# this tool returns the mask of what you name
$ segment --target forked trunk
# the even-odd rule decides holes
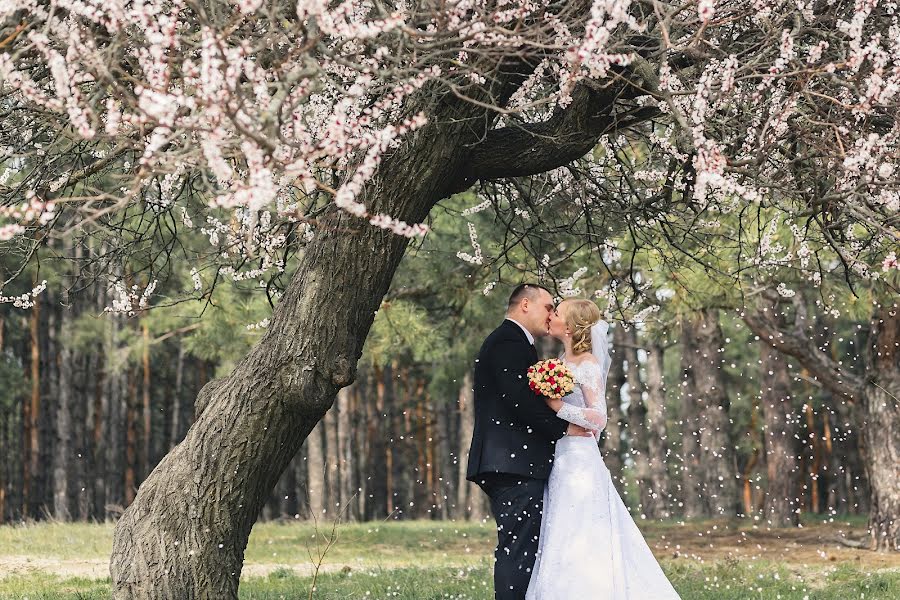
[[[866,449],[866,468],[871,491],[871,503],[868,526],[873,550],[900,551],[900,313],[895,305],[876,308],[871,319],[868,369],[863,400],[864,423],[862,428]]]

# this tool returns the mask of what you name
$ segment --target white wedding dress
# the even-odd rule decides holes
[[[613,484],[609,471],[603,461],[595,437],[565,436],[556,443],[554,463],[544,494],[544,504],[538,551],[525,600],[666,600],[679,598],[654,557]],[[573,408],[564,407],[557,415],[575,422],[580,420],[569,416],[580,413],[583,407],[594,408],[606,416],[605,387],[609,364],[606,324],[601,321],[593,346],[600,364],[589,362],[578,364],[567,362],[576,379],[576,390],[562,399]]]

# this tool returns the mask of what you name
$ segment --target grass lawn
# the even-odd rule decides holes
[[[862,521],[833,523],[812,522],[800,529],[770,530],[748,521],[667,522],[641,525],[649,543],[684,600],[797,600],[900,599],[900,557],[841,547],[832,538],[849,532],[861,533]],[[319,600],[359,599],[492,599],[490,559],[494,537],[492,524],[419,521],[340,525],[337,544],[328,551],[312,598]],[[109,598],[110,587],[106,565],[111,546],[112,525],[48,523],[0,527],[0,598],[93,600]],[[315,557],[316,531],[310,523],[261,523],[255,527],[248,546],[241,586],[241,599],[283,599],[308,598],[312,584],[311,552]]]

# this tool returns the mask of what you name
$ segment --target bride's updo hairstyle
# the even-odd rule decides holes
[[[568,329],[571,333],[573,344],[572,348],[576,355],[592,351],[591,336],[591,327],[601,319],[601,312],[593,301],[584,299],[565,300],[566,306],[565,321]]]

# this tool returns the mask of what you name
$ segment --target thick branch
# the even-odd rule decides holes
[[[819,382],[833,393],[851,402],[855,402],[863,397],[864,383],[862,378],[854,374],[834,360],[816,346],[815,341],[803,333],[801,327],[795,327],[791,330],[781,324],[775,313],[773,304],[765,309],[754,312],[748,309],[743,314],[743,319],[753,333],[763,341],[782,353],[796,358]]]
[[[622,127],[646,120],[658,114],[655,108],[647,108],[631,113],[621,119],[614,109],[619,100],[634,89],[626,83],[618,83],[599,89],[580,83],[573,92],[571,104],[565,109],[560,109],[547,121],[530,124],[515,124],[490,131],[484,141],[473,146],[464,179],[467,188],[473,181],[528,176],[557,168],[582,157],[593,149],[600,137]]]

